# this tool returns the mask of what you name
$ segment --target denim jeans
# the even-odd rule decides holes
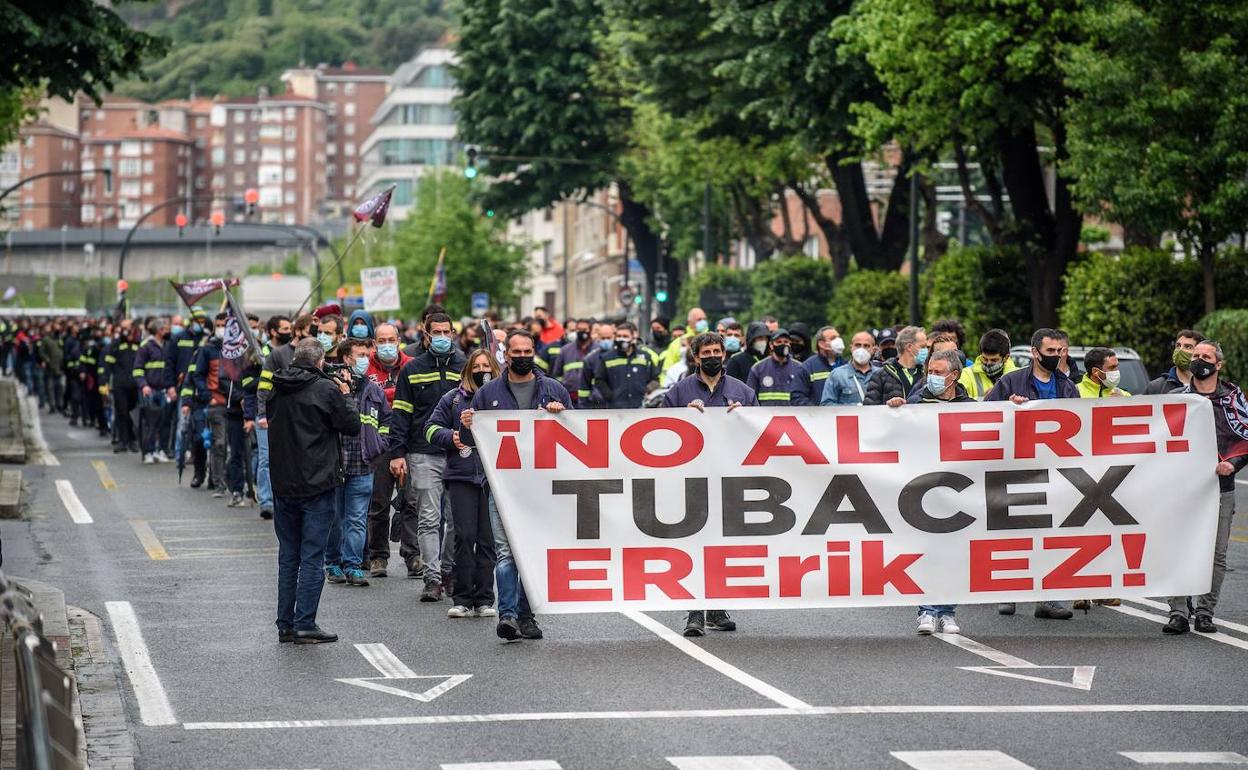
[[[918,614],[920,615],[928,614],[939,617],[947,616],[952,618],[956,611],[957,605],[923,605],[919,607]]]
[[[280,629],[310,630],[316,627],[316,617],[324,582],[323,569],[326,543],[334,516],[334,489],[309,497],[275,499],[274,526],[279,545],[278,562],[278,610],[276,624]]]
[[[256,483],[259,505],[262,510],[273,510],[273,499],[269,468],[268,429],[260,427],[258,423],[254,427],[257,444],[257,460],[255,472]]]
[[[1193,597],[1195,615],[1200,616],[1213,617],[1227,568],[1226,558],[1235,510],[1235,491],[1220,492],[1218,515],[1218,524],[1215,537],[1213,567],[1211,585],[1208,593]],[[1188,597],[1170,597],[1169,602],[1171,614],[1187,616]]]
[[[326,564],[337,566],[344,570],[360,569],[366,537],[366,525],[368,508],[373,486],[373,473],[360,476],[346,476],[345,483],[335,488],[335,513],[334,522],[328,538]]]
[[[493,494],[490,493],[488,503],[491,526],[494,535],[496,557],[495,570],[495,578],[498,590],[497,605],[499,619],[533,615],[531,610],[509,544],[506,532],[501,521]]]

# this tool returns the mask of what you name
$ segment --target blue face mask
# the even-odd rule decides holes
[[[356,325],[352,327],[350,332],[352,337],[358,339],[367,339],[369,336],[369,331],[367,326],[363,325]]]
[[[330,350],[333,346],[333,339],[330,335],[323,333],[318,333],[317,338],[323,349],[326,351]]]
[[[741,339],[734,337],[724,337],[724,348],[729,353],[735,353],[740,351],[741,347]]]
[[[934,374],[928,374],[926,381],[926,389],[933,395],[938,395],[944,392],[947,386],[945,376]]]
[[[377,346],[377,356],[381,361],[389,363],[398,359],[398,348],[397,344],[391,343],[382,343]]]
[[[918,365],[921,366],[925,365],[926,361],[928,360],[929,352],[928,348],[921,348],[916,355],[916,360]]]
[[[353,369],[356,374],[363,377],[367,371],[369,364],[369,360],[367,356],[354,359]]]
[[[698,333],[706,333],[709,329],[709,323],[705,319],[695,322],[695,331]]]
[[[199,334],[203,332],[203,327],[200,323],[196,322],[191,324],[190,331],[194,334]]]
[[[171,331],[172,335],[177,335],[182,334],[185,330],[183,326],[179,325],[173,325]]]
[[[609,352],[613,346],[613,341],[608,339],[598,341],[598,347],[605,352]]]
[[[453,347],[453,343],[450,338],[443,336],[436,336],[431,338],[430,348],[435,354],[444,355],[450,352]]]

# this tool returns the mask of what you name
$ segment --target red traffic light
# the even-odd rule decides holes
[[[258,190],[254,188],[250,188],[244,191],[244,202],[250,205],[254,205],[258,202],[259,196]]]
[[[225,216],[223,212],[219,211],[212,212],[210,220],[213,225],[220,228],[225,222]]]
[[[188,223],[188,219],[186,215],[182,213],[178,213],[175,218],[175,222],[176,226],[180,229],[184,228]]]

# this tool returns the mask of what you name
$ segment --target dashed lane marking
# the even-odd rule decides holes
[[[889,752],[892,756],[915,770],[1032,770],[1031,766],[1026,764],[1003,752],[990,750],[981,751],[934,750],[932,751],[903,751]]]
[[[58,479],[55,483],[58,494],[64,506],[74,522],[78,524],[93,524],[93,518],[82,503],[73,488],[71,481],[64,479]]]
[[[1236,752],[1117,752],[1122,756],[1139,764],[1248,764],[1248,758]]]
[[[111,475],[105,462],[101,460],[91,461],[91,463],[100,479],[101,483],[106,490],[117,490],[117,484]]]
[[[1107,608],[1124,614],[1149,620],[1163,625],[1169,621],[1168,615],[1158,615],[1130,606],[1107,607]],[[1248,650],[1248,641],[1222,633],[1204,634],[1206,633],[1190,632],[1195,636],[1204,638],[1241,649]]]
[[[710,756],[666,757],[667,761],[679,770],[794,770],[793,766],[781,759],[773,755],[757,755],[755,756]]]
[[[165,690],[154,668],[135,613],[130,603],[122,601],[110,601],[105,604],[124,665],[135,695],[143,724],[151,726],[177,725],[177,721]]]
[[[129,523],[151,560],[167,560],[171,558],[161,542],[146,520],[131,519]]]
[[[185,730],[237,730],[398,726],[484,724],[559,721],[590,721],[668,719],[714,719],[768,717],[798,717],[860,715],[917,715],[938,714],[1017,715],[1122,713],[1129,714],[1152,713],[1183,714],[1248,714],[1248,704],[1121,704],[992,705],[877,705],[780,708],[625,711],[535,712],[322,719],[184,723]]]
[[[626,611],[621,614],[647,629],[682,652],[716,671],[778,704],[787,708],[796,709],[810,708],[809,704],[749,674],[697,645],[660,622],[639,611]]]

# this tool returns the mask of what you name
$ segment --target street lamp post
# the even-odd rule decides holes
[[[21,179],[16,183],[0,192],[0,204],[6,197],[19,188],[31,182],[44,178],[60,176],[81,176],[89,174],[104,173],[106,185],[111,183],[111,169],[99,169],[91,168],[89,169],[61,170],[44,172]],[[3,214],[3,206],[0,205],[0,214]]]

